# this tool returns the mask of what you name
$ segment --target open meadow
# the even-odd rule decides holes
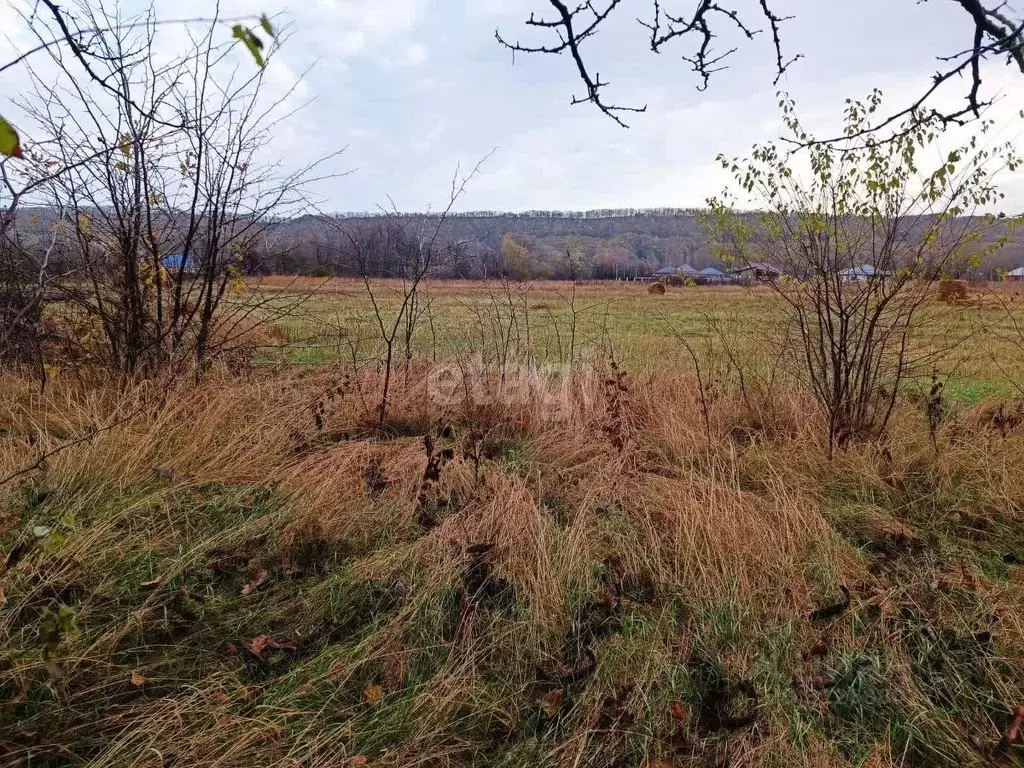
[[[491,363],[506,359],[555,366],[578,362],[599,366],[610,356],[628,371],[691,370],[705,358],[714,375],[731,376],[726,361],[730,354],[762,370],[778,366],[778,375],[801,364],[792,358],[792,345],[778,342],[787,336],[787,308],[772,289],[762,286],[671,287],[664,295],[649,295],[646,282],[592,282],[575,285],[566,282],[430,281],[421,290],[419,319],[413,335],[412,354],[418,360],[483,357]],[[912,364],[907,387],[927,390],[933,370],[940,372],[948,395],[974,405],[989,396],[1018,394],[1024,382],[1024,288],[1011,284],[989,284],[972,290],[967,300],[949,303],[933,302],[929,316],[921,319],[912,330]],[[401,281],[372,281],[372,297],[362,280],[275,277],[250,281],[250,293],[238,301],[266,300],[285,316],[272,320],[281,333],[274,342],[284,342],[285,348],[267,358],[294,364],[321,365],[334,362],[364,362],[380,358],[381,340],[374,303],[385,321],[393,318],[403,297]]]
[[[43,392],[31,377],[4,375],[0,460],[0,760],[4,765],[175,766],[633,766],[983,766],[1020,760],[1015,734],[1024,715],[1024,416],[1009,373],[1021,359],[1011,334],[1017,295],[1007,290],[940,310],[941,326],[914,339],[921,350],[947,349],[950,336],[972,328],[970,340],[934,360],[952,395],[907,386],[884,433],[827,456],[820,406],[778,362],[779,315],[766,290],[679,288],[654,297],[639,285],[427,283],[408,363],[402,343],[383,420],[378,407],[382,384],[375,311],[362,282],[335,280],[316,288],[275,277],[234,298],[274,317],[248,360],[228,356],[202,379],[100,387],[56,370]],[[435,364],[473,359],[479,383],[438,399]],[[562,375],[513,398],[503,386],[533,370],[541,362]],[[382,318],[396,306],[394,285],[374,288]]]

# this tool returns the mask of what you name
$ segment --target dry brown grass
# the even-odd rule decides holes
[[[983,765],[993,758],[1010,709],[1024,697],[1021,575],[1002,555],[1023,554],[1024,438],[990,431],[991,416],[968,414],[946,421],[936,450],[914,405],[903,406],[885,446],[857,446],[827,463],[813,405],[797,393],[717,393],[704,423],[696,382],[678,373],[624,378],[579,374],[569,406],[554,417],[537,402],[438,405],[430,399],[425,367],[399,378],[386,434],[373,430],[376,376],[337,368],[310,375],[214,372],[205,383],[94,390],[58,378],[44,395],[19,378],[4,378],[2,476],[90,428],[122,421],[3,488],[2,551],[30,539],[37,524],[55,530],[3,575],[0,620],[3,764],[337,766],[482,765],[711,765]],[[718,688],[743,682],[757,690],[758,708],[754,724],[705,728]],[[38,633],[43,611],[71,607],[76,625],[52,650],[63,676],[50,680]],[[851,605],[829,620],[812,622],[810,612],[835,601],[849,588]],[[287,647],[256,656],[243,646],[263,634]],[[426,479],[429,434],[435,455],[450,450],[435,478]]]

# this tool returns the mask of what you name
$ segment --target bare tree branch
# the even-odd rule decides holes
[[[909,105],[865,128],[859,139],[891,140],[898,135],[886,133],[899,125],[906,129],[906,118],[911,117],[910,126],[926,121],[940,126],[960,125],[978,118],[993,99],[982,98],[983,62],[992,56],[1005,56],[1007,64],[1024,73],[1024,21],[1003,2],[980,0],[955,0],[970,16],[971,45],[958,53],[937,58],[947,65],[934,74],[930,87]],[[650,20],[636,19],[649,33],[649,49],[660,54],[672,44],[688,38],[694,46],[680,56],[699,78],[697,89],[702,91],[708,88],[712,74],[727,68],[726,60],[739,49],[739,44],[716,50],[715,42],[731,28],[747,42],[752,41],[763,31],[748,23],[737,0],[692,0],[690,13],[674,13],[663,7],[667,0],[650,0],[652,8]],[[569,50],[586,90],[586,95],[572,98],[571,104],[590,102],[620,125],[626,126],[617,113],[624,111],[645,112],[647,107],[622,106],[605,101],[602,89],[609,84],[591,70],[580,51],[582,43],[597,33],[622,0],[608,0],[598,9],[591,0],[581,3],[572,9],[560,0],[547,0],[557,12],[557,18],[538,18],[532,12],[525,26],[554,34],[558,42],[532,45],[508,42],[496,29],[495,38],[512,52],[558,54]],[[773,84],[777,85],[802,54],[787,56],[783,51],[782,25],[794,17],[776,14],[774,0],[758,0],[760,15],[770,31],[775,62]],[[931,101],[941,85],[969,73],[965,107],[931,108]],[[840,143],[852,137],[839,136],[821,141],[825,143]]]
[[[566,50],[570,51],[587,92],[585,97],[572,96],[571,104],[592,103],[622,127],[629,127],[616,113],[621,112],[646,112],[646,106],[634,107],[611,104],[602,100],[600,90],[610,83],[601,80],[599,72],[591,77],[580,53],[580,45],[597,31],[598,27],[619,4],[622,0],[609,0],[608,4],[601,12],[595,8],[591,0],[587,0],[572,11],[560,0],[549,0],[561,17],[558,21],[537,20],[532,13],[526,25],[554,30],[559,39],[559,45],[531,47],[522,45],[518,42],[512,44],[503,39],[498,30],[494,31],[497,41],[514,52],[559,54]],[[574,28],[574,19],[586,10],[593,16],[582,30]]]

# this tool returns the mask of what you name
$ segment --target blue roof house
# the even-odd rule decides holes
[[[167,255],[162,260],[163,267],[173,274],[181,271],[184,266],[184,273],[193,273],[199,270],[195,258],[179,253]]]

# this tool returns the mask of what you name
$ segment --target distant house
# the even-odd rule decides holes
[[[162,263],[165,269],[173,274],[183,270],[186,273],[195,273],[197,270],[197,265],[193,257],[178,253],[166,256],[162,259]]]
[[[715,267],[709,266],[698,272],[695,279],[701,284],[723,284],[731,281],[730,276]]]
[[[843,282],[860,283],[883,279],[885,274],[870,264],[865,264],[843,270],[840,273]]]
[[[1024,280],[1024,267],[1019,267],[1013,270],[1012,270],[1006,274],[1005,279],[1009,281],[1017,281]]]
[[[697,270],[692,266],[688,264],[677,266],[673,264],[667,264],[654,272],[654,278],[665,280],[676,277],[683,279],[691,279],[695,280],[699,274]]]
[[[749,280],[754,280],[764,282],[773,282],[783,275],[783,271],[769,264],[759,262],[751,262],[751,263],[733,270],[733,274],[742,279]]]

